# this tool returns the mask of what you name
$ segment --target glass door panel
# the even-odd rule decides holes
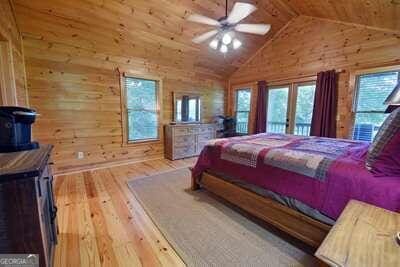
[[[251,89],[238,89],[236,92],[236,124],[236,133],[243,134],[247,134],[248,132],[248,127],[250,110],[251,102]]]
[[[267,128],[267,133],[286,133],[288,129],[289,124],[288,123],[288,113],[289,91],[290,86],[282,86],[278,87],[269,88],[268,91]]]
[[[296,103],[295,112],[295,122],[293,131],[295,135],[306,135],[306,136],[310,135],[311,122],[313,110],[314,102],[315,86],[315,82],[311,82],[313,83],[295,84]]]

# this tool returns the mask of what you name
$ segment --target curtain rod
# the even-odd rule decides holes
[[[294,82],[300,80],[304,80],[306,81],[308,79],[312,80],[317,78],[317,74],[313,74],[315,75],[307,75],[291,77],[287,78],[275,79],[271,80],[265,79],[263,80],[266,80],[267,84],[285,82]],[[235,84],[231,84],[231,87],[243,85],[248,84],[257,84],[259,80],[253,81],[255,80],[252,81],[242,82]],[[343,69],[339,69],[335,72],[339,74],[341,73],[345,73],[347,71]]]
[[[287,78],[285,78],[273,80],[268,81],[268,78],[266,81],[268,82],[266,83],[271,82],[284,81],[293,80],[304,79],[317,77],[317,74],[312,74],[314,75],[306,75],[293,77]],[[334,71],[339,74],[341,73],[345,73],[346,71],[342,69],[337,69],[339,70]]]

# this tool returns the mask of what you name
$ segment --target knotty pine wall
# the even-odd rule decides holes
[[[315,75],[319,71],[335,69],[344,71],[339,76],[339,96],[337,124],[338,137],[347,138],[350,133],[353,117],[352,112],[353,86],[350,82],[350,76],[353,71],[368,68],[400,64],[400,32],[385,30],[378,30],[362,26],[305,16],[299,16],[291,21],[281,32],[270,41],[249,60],[247,64],[242,66],[231,76],[230,81],[231,88],[239,84],[253,83],[259,80],[273,81],[285,79],[293,79],[301,77]],[[232,112],[233,102],[229,96],[229,111]],[[232,97],[234,92],[229,92]]]
[[[99,166],[105,164],[129,161],[139,161],[163,157],[164,148],[163,141],[124,146],[122,139],[120,84],[120,77],[117,68],[132,73],[157,76],[163,79],[162,114],[161,124],[168,124],[172,118],[172,91],[194,91],[202,94],[202,119],[206,122],[212,120],[215,115],[224,114],[225,109],[226,81],[221,77],[202,67],[197,67],[193,59],[174,59],[175,52],[162,47],[140,42],[130,45],[123,39],[113,39],[110,31],[102,26],[89,25],[64,17],[58,17],[32,10],[28,10],[17,4],[17,11],[24,38],[24,46],[30,105],[41,114],[33,128],[34,138],[41,142],[55,145],[53,156],[57,173]],[[78,150],[84,152],[84,159],[77,159]]]
[[[16,22],[12,6],[10,0],[2,0],[0,3],[0,39],[4,38],[6,41],[10,42],[11,51],[13,59],[14,76],[15,80],[16,89],[17,105],[22,106],[28,106],[27,89],[26,85],[25,70],[25,66],[22,45],[22,39]]]
[[[48,42],[27,37],[24,39],[30,103],[41,114],[34,126],[34,137],[41,142],[55,144],[53,156],[57,170],[62,171],[73,169],[90,167],[102,163],[107,163],[119,161],[135,161],[163,157],[163,141],[124,146],[122,140],[121,107],[119,75],[115,68],[122,67],[133,72],[139,69],[144,73],[159,76],[163,78],[162,115],[162,125],[170,122],[172,118],[172,91],[196,91],[202,93],[202,116],[205,121],[210,121],[215,115],[224,113],[225,84],[221,81],[202,79],[189,71],[159,66],[144,66],[140,59],[134,59],[121,56],[117,58],[113,58],[99,52],[92,54],[78,48],[62,44],[53,45]],[[77,151],[84,151],[85,159],[77,160]],[[133,64],[125,64],[130,60]]]

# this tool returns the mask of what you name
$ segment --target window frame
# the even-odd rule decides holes
[[[172,104],[173,108],[173,112],[172,121],[176,123],[185,124],[196,123],[200,123],[202,119],[201,112],[201,100],[203,96],[203,95],[196,92],[184,91],[175,91],[173,92],[172,93],[173,97],[173,102]],[[180,98],[185,95],[189,96],[189,100],[192,99],[196,99],[196,116],[197,120],[193,121],[186,121],[178,120],[178,106],[177,104],[180,99]]]
[[[293,97],[292,94],[292,84],[290,83],[285,83],[281,84],[274,85],[268,86],[267,84],[267,100],[265,104],[266,114],[266,132],[268,129],[268,111],[269,105],[268,107],[269,101],[270,91],[271,91],[284,88],[288,88],[288,94],[287,109],[286,114],[285,131],[285,135],[286,133],[287,135],[291,128],[290,117],[292,113],[291,107],[291,103],[293,102],[291,98]]]
[[[156,76],[138,74],[123,72],[120,76],[121,98],[121,108],[122,130],[122,135],[123,140],[122,144],[125,146],[147,143],[159,143],[163,139],[162,124],[161,120],[162,118],[162,83],[162,79]],[[156,110],[155,110],[157,117],[157,138],[151,138],[136,140],[129,140],[129,124],[127,102],[127,89],[125,86],[125,79],[128,78],[138,79],[155,81],[157,86],[156,89]]]
[[[295,134],[296,120],[297,99],[298,93],[298,87],[303,86],[312,85],[316,85],[316,77],[312,77],[308,79],[304,79],[288,80],[283,82],[273,83],[267,86],[267,98],[269,98],[269,91],[271,90],[283,88],[288,88],[288,105],[286,117],[285,134]],[[266,106],[266,112],[267,116],[266,121],[266,129],[268,129],[268,100]]]
[[[353,137],[356,117],[357,113],[373,113],[384,114],[384,112],[377,111],[365,112],[357,112],[358,101],[359,93],[359,80],[360,76],[371,74],[383,73],[388,72],[398,72],[398,81],[400,81],[400,65],[392,65],[390,66],[378,67],[374,68],[364,69],[353,71],[350,75],[350,88],[353,92],[352,93],[353,100],[352,98],[351,119],[351,124],[349,128],[348,137],[351,140],[353,140]]]
[[[237,116],[238,112],[248,112],[247,127],[247,133],[236,132],[236,128],[235,127],[235,131],[237,134],[241,134],[244,135],[249,134],[250,130],[250,122],[252,110],[251,107],[252,106],[253,92],[252,87],[248,86],[244,86],[242,87],[236,87],[234,90],[234,97],[235,101],[234,108],[234,117],[237,124]],[[250,92],[250,106],[248,111],[239,111],[238,108],[238,95],[239,91],[246,91]]]
[[[292,101],[291,105],[293,105],[291,112],[293,113],[289,114],[292,116],[291,124],[291,128],[290,129],[293,135],[294,133],[295,135],[296,123],[297,101],[298,97],[299,87],[304,86],[308,86],[313,85],[315,86],[314,91],[313,108],[314,106],[315,97],[316,85],[317,81],[315,80],[308,80],[310,81],[296,82],[292,83],[293,92],[292,95]],[[310,123],[310,128],[311,126],[312,120]],[[312,119],[312,113],[311,115],[311,121]]]

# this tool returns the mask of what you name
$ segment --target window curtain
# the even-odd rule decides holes
[[[337,112],[338,90],[338,75],[335,70],[330,70],[332,71],[319,72],[317,76],[316,89],[314,101],[313,115],[312,118],[310,134],[312,136],[328,137],[335,138],[336,136],[336,118]]]
[[[257,83],[258,89],[257,99],[256,108],[256,112],[255,123],[254,132],[257,133],[262,133],[266,132],[266,115],[267,91],[266,92],[267,85],[266,81],[260,81]]]

